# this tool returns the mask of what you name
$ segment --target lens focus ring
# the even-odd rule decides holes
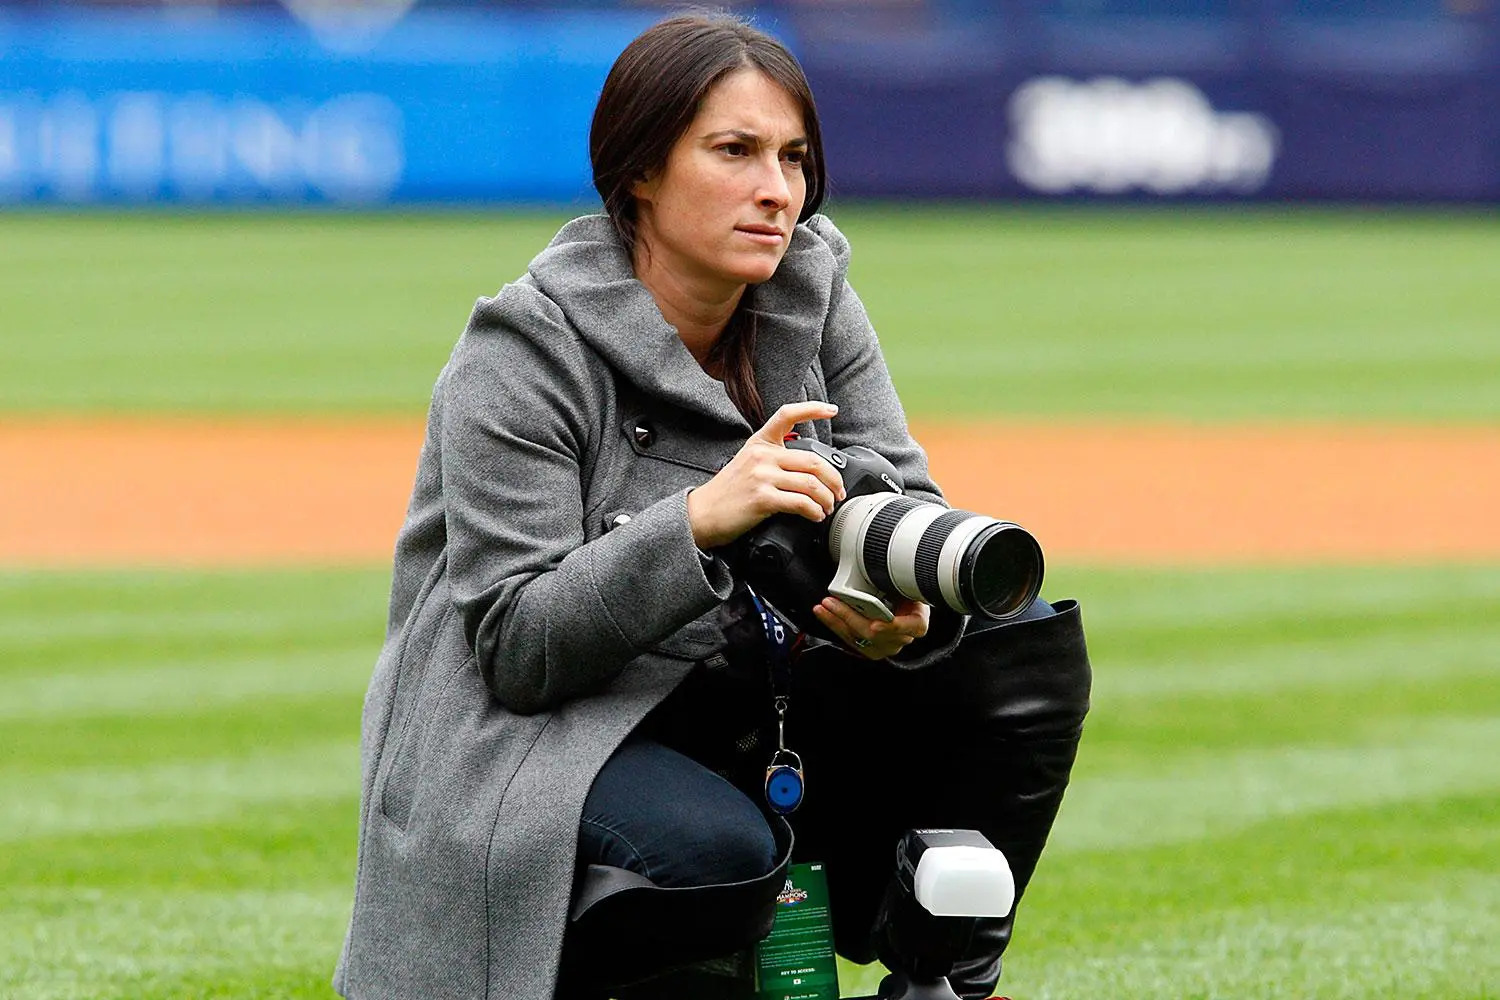
[[[923,534],[916,548],[914,570],[918,588],[926,602],[933,605],[945,604],[941,589],[938,570],[942,549],[954,529],[960,524],[976,515],[964,510],[949,510],[934,520]]]
[[[899,522],[906,514],[922,505],[921,501],[902,496],[895,496],[877,512],[864,533],[861,552],[866,573],[870,581],[883,593],[891,594],[896,591],[889,572],[890,543]]]

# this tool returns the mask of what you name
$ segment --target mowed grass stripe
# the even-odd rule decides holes
[[[1345,692],[1404,691],[1414,685],[1493,678],[1500,653],[1500,568],[1483,566],[1218,570],[1078,569],[1064,566],[1050,571],[1048,593],[1081,597],[1092,654],[1106,667],[1095,672],[1095,693],[1113,703],[1130,702],[1132,712],[1149,711],[1151,705],[1194,697],[1206,703],[1217,696],[1335,698]]]
[[[264,574],[227,572],[45,572],[0,573],[0,676],[18,682],[27,675],[109,673],[123,668],[144,670],[186,662],[232,662],[258,656],[268,661],[377,649],[384,631],[389,572],[379,569]],[[20,701],[1,694],[0,714]]]
[[[1500,821],[1492,794],[1424,801],[1403,808],[1375,807],[1268,821],[1229,836],[1208,837],[1145,849],[1047,854],[1025,901],[1007,980],[1015,995],[1052,998],[1133,996],[1302,998],[1352,1000],[1397,994],[1442,1000],[1491,998],[1500,974],[1500,952],[1492,947],[1500,920],[1500,880],[1492,861],[1500,852]]]
[[[283,804],[309,800],[348,799],[359,789],[358,745],[346,738],[278,752],[268,751],[241,756],[116,767],[104,761],[95,767],[0,773],[0,840],[8,841],[84,831],[102,831],[189,825],[226,816],[248,808],[276,808]]]
[[[1430,682],[1417,678],[1402,682],[1363,683],[1353,676],[1341,687],[1299,688],[1231,695],[1170,695],[1122,702],[1097,693],[1087,734],[1098,765],[1125,772],[1147,765],[1152,758],[1192,748],[1246,751],[1287,746],[1388,744],[1404,737],[1426,722],[1456,718],[1483,719],[1500,717],[1500,692],[1496,691],[1495,671],[1480,669],[1463,676],[1436,674]]]
[[[1360,897],[1388,900],[1425,896],[1424,883],[1468,882],[1476,875],[1496,876],[1491,860],[1500,848],[1500,829],[1493,795],[1480,793],[1418,800],[1399,810],[1382,804],[1324,813],[1280,816],[1241,829],[1196,839],[1106,852],[1062,852],[1044,855],[1041,865],[1047,876],[1028,888],[1025,905],[1044,909],[1034,920],[1048,927],[1054,901],[1090,899],[1089,912],[1099,921],[1096,927],[1073,925],[1051,929],[1047,943],[1066,949],[1090,938],[1110,947],[1133,942],[1144,929],[1126,926],[1124,917],[1137,907],[1186,914],[1196,902],[1207,912],[1263,904],[1272,899],[1288,907],[1334,907]]]
[[[1240,911],[1199,913],[1193,920],[1159,922],[1142,930],[1147,939],[1121,949],[1096,949],[1048,964],[1045,975],[1029,979],[1024,958],[1006,987],[1033,1000],[1072,1000],[1079,997],[1167,996],[1189,1000],[1231,997],[1295,997],[1299,1000],[1362,1000],[1383,996],[1453,1000],[1491,997],[1497,971],[1493,943],[1500,938],[1500,920],[1494,905],[1500,901],[1500,878],[1478,876],[1465,881],[1445,880],[1427,886],[1427,896],[1417,899],[1336,901],[1302,909],[1287,908],[1268,898]],[[1150,923],[1151,915],[1137,915],[1132,924]]]
[[[360,690],[317,697],[277,698],[227,704],[164,715],[67,716],[50,721],[33,719],[5,723],[13,750],[0,765],[0,775],[44,772],[97,766],[103,760],[115,765],[146,766],[162,762],[199,760],[206,756],[253,755],[269,748],[287,750],[341,738],[356,741],[360,722]]]
[[[1500,917],[1500,883],[1491,861],[1500,851],[1500,824],[1491,795],[1429,799],[1396,809],[1387,806],[1278,817],[1228,833],[1165,844],[1082,852],[1048,849],[1021,907],[1001,989],[1011,996],[1054,999],[1134,997],[1362,1000],[1394,994],[1437,1000],[1482,1000],[1500,975],[1500,954],[1491,946]],[[874,991],[879,972],[844,964],[841,983]],[[1078,804],[1070,797],[1063,818]]]
[[[178,889],[281,891],[339,889],[351,901],[354,858],[350,844],[358,825],[357,788],[346,797],[282,802],[273,809],[245,809],[231,815],[173,826],[53,834],[44,838],[10,841],[0,853],[0,884],[21,894],[44,895],[61,889],[169,892]],[[47,872],[46,884],[37,883],[36,872]]]
[[[1425,682],[1476,674],[1491,675],[1500,646],[1496,628],[1475,620],[1447,624],[1406,623],[1404,627],[1374,627],[1374,635],[1359,627],[1351,628],[1343,636],[1308,640],[1291,635],[1280,641],[1272,631],[1247,636],[1243,630],[1226,630],[1217,640],[1224,645],[1197,652],[1191,660],[1164,661],[1163,638],[1151,636],[1148,649],[1138,648],[1125,637],[1109,652],[1118,669],[1099,679],[1100,690],[1112,698],[1147,699],[1193,695],[1248,694],[1371,685],[1376,682],[1399,684],[1416,680]],[[1307,662],[1319,662],[1320,670],[1308,671]],[[1191,637],[1177,634],[1179,645]]]
[[[1190,572],[1061,568],[1052,572],[1049,593],[1080,596],[1096,671],[1085,766],[1115,766],[1127,771],[1173,749],[1213,750],[1224,746],[1248,750],[1278,746],[1398,739],[1421,719],[1500,714],[1500,569],[1483,567],[1339,568]]]
[[[367,642],[354,647],[288,652],[270,656],[170,657],[159,663],[144,658],[138,666],[116,666],[109,670],[20,675],[6,680],[6,700],[0,703],[0,719],[52,719],[121,714],[155,717],[238,703],[360,693],[367,684],[373,662]]]
[[[1067,807],[1053,832],[1054,851],[1105,850],[1190,840],[1248,826],[1282,815],[1339,811],[1349,807],[1382,804],[1403,809],[1416,800],[1490,791],[1500,802],[1500,715],[1496,718],[1430,720],[1408,723],[1379,743],[1350,743],[1347,728],[1329,728],[1322,745],[1204,751],[1187,746],[1135,760],[1136,767],[1089,766],[1087,751],[1070,787]]]
[[[875,319],[904,400],[915,412],[1177,414],[1217,420],[1263,416],[1327,418],[1341,414],[1492,419],[1500,369],[1500,345],[1493,336],[1493,288],[1500,279],[1500,258],[1493,252],[1500,227],[1493,218],[1419,213],[1360,213],[1308,210],[1224,213],[962,211],[885,211],[838,216],[856,247],[851,274]],[[1445,245],[1453,252],[1451,271],[1425,254]]]
[[[365,605],[347,618],[341,618],[332,607],[326,616],[310,614],[305,621],[288,620],[286,613],[257,614],[232,610],[211,612],[94,610],[83,612],[63,608],[9,621],[0,626],[0,643],[15,651],[14,665],[22,665],[29,649],[45,656],[61,645],[73,650],[102,649],[105,641],[113,648],[129,651],[133,646],[180,639],[199,643],[221,641],[237,644],[252,640],[262,647],[289,638],[335,641],[355,627],[363,638],[372,620],[380,618]]]
[[[836,204],[830,210],[854,243],[851,277],[870,310],[908,411],[918,417],[1070,414],[1225,419],[1359,419],[1492,421],[1500,417],[1500,340],[1494,333],[1494,289],[1500,286],[1500,219],[1484,214],[1262,208],[1173,212],[1032,210],[976,206],[905,211]],[[104,213],[0,219],[0,410],[29,411],[420,413],[474,301],[520,275],[566,217],[559,213],[466,212],[461,215],[230,214],[190,217]]]
[[[348,892],[329,888],[318,890],[247,891],[55,890],[14,894],[0,916],[0,995],[40,1000],[80,1000],[84,998],[328,996],[335,952],[330,953],[329,939],[340,932],[349,912]]]
[[[1101,631],[1100,639],[1118,647],[1123,637],[1142,644],[1157,636],[1165,644],[1196,647],[1234,627],[1294,638],[1321,635],[1343,636],[1386,629],[1413,616],[1433,631],[1495,621],[1484,616],[1500,603],[1500,566],[1443,564],[1428,566],[1306,566],[1302,567],[1162,569],[1048,566],[1047,593],[1081,598],[1089,632]]]

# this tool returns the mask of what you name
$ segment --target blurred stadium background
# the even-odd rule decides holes
[[[667,6],[647,3],[263,2],[70,3],[0,2],[0,462],[0,956],[0,996],[23,998],[325,997],[352,892],[359,702],[383,630],[386,540],[365,552],[219,558],[79,551],[68,539],[137,526],[140,481],[122,479],[120,441],[190,432],[226,451],[276,427],[304,436],[379,425],[416,438],[429,389],[475,298],[512,278],[568,214],[592,208],[583,136],[609,61]],[[1429,518],[1499,509],[1500,308],[1500,5],[1493,0],[888,0],[730,4],[787,40],[807,66],[825,119],[836,219],[855,241],[854,272],[918,427],[1031,436],[1056,425],[1121,448],[1139,432],[1356,434],[1360,441],[1467,443],[1457,466],[1417,473],[1393,460],[1377,477],[1342,464],[1246,463],[1230,492],[1267,497],[1267,518],[1296,518],[1278,498],[1312,496],[1277,475],[1310,475],[1339,509],[1380,518],[1384,483],[1437,491]],[[1300,558],[1271,550],[1206,561],[1181,548],[1117,558],[1063,545],[1047,590],[1083,599],[1097,671],[1096,704],[1073,788],[1022,914],[1003,989],[1017,997],[1494,998],[1500,991],[1500,547],[1476,530],[1472,546]],[[201,503],[247,523],[297,521],[211,490],[177,505],[155,496],[166,530],[190,536]],[[147,475],[183,492],[237,459],[182,468],[165,452]],[[393,531],[405,497],[383,494],[334,499]],[[1129,532],[1082,466],[1052,489],[1095,501],[1099,519]],[[1196,472],[1143,463],[1139,477],[1185,492]],[[325,464],[355,479],[371,455],[334,449]],[[845,968],[845,993],[869,991],[878,970]],[[272,465],[260,478],[293,481],[318,470]],[[1255,528],[1237,514],[1222,518],[1226,538]],[[1008,515],[1020,482],[986,507]]]

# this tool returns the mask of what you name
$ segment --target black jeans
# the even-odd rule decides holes
[[[795,858],[827,862],[838,951],[858,963],[884,957],[876,919],[900,834],[913,827],[977,828],[1006,854],[1017,880],[1018,897],[1032,874],[1067,782],[1087,704],[1089,678],[1076,605],[1038,602],[1018,619],[1003,623],[975,623],[952,660],[913,672],[844,654],[830,647],[806,655],[794,671],[786,743],[802,755],[808,781],[805,805],[790,817],[797,839]],[[756,877],[769,871],[777,855],[758,784],[771,753],[767,745],[723,777],[683,753],[638,736],[625,743],[599,774],[586,801],[579,843],[579,863],[610,865],[643,874],[661,886],[713,885]],[[985,922],[952,980],[961,996],[986,997],[1000,974],[1000,956],[1010,939],[1012,916]]]

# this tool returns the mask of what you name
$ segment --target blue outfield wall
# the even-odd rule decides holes
[[[971,197],[1178,200],[1326,199],[1500,201],[1500,5],[1433,0],[1117,0],[845,5],[768,3],[757,17],[799,52],[819,98],[835,195],[869,197]],[[0,204],[194,203],[370,205],[441,202],[577,202],[592,199],[585,140],[594,101],[613,57],[658,11],[576,6],[570,9],[465,5],[416,7],[392,25],[353,21],[307,25],[273,6],[224,9],[217,15],[0,5]]]
[[[274,8],[203,17],[167,17],[147,12],[90,13],[0,18],[0,200],[16,202],[196,202],[369,204],[467,200],[575,201],[592,195],[586,145],[589,117],[608,68],[621,49],[656,17],[640,13],[586,14],[442,10],[414,12],[371,41],[340,35],[325,39]]]
[[[845,194],[1023,197],[1438,200],[1500,200],[1500,6],[1476,3],[1471,14],[1456,14],[1453,0],[1239,0],[1039,0],[973,16],[950,6],[947,16],[903,28],[899,20],[821,35],[803,24],[803,56],[828,121],[829,156]],[[879,161],[868,151],[889,150]]]

